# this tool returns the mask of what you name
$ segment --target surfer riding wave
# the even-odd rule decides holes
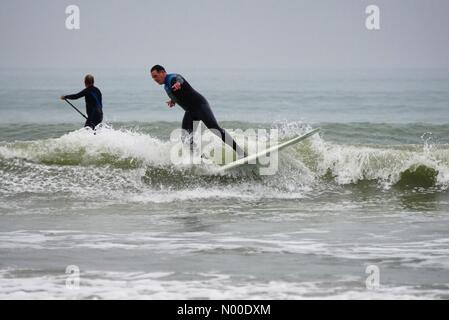
[[[194,121],[202,121],[212,132],[218,136],[227,144],[233,148],[239,158],[243,158],[247,156],[245,152],[234,140],[227,131],[220,127],[213,113],[207,100],[188,83],[181,75],[173,73],[168,75],[165,68],[160,65],[156,65],[151,68],[151,75],[154,81],[163,86],[170,99],[167,104],[170,108],[178,104],[185,112],[182,122],[182,128],[189,134],[191,147],[193,143],[192,133]]]

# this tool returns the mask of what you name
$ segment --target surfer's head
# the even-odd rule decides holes
[[[86,87],[89,87],[94,85],[94,79],[93,75],[89,74],[85,76],[84,81]]]
[[[151,75],[154,81],[161,85],[164,84],[165,79],[166,75],[166,71],[165,68],[160,65],[156,65],[152,67],[150,71],[151,73]]]

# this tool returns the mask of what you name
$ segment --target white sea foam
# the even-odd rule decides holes
[[[131,158],[137,160],[142,160],[148,163],[165,164],[169,163],[169,159],[171,145],[170,142],[164,142],[148,135],[128,130],[117,130],[107,126],[97,129],[95,136],[92,130],[83,128],[66,134],[59,138],[26,142],[21,142],[9,143],[0,147],[0,156],[7,158],[20,158],[35,161],[48,160],[46,161],[56,160],[61,156],[73,154],[79,154],[81,163],[94,159],[106,154],[116,156],[121,159],[126,159]]]
[[[397,182],[404,171],[422,165],[437,170],[437,182],[439,186],[447,187],[449,183],[449,151],[447,147],[412,146],[399,148],[392,146],[362,146],[337,144],[325,141],[319,135],[315,135],[302,144],[290,148],[281,153],[281,164],[279,172],[274,176],[264,177],[265,181],[274,180],[277,185],[293,192],[299,187],[312,186],[318,178],[330,172],[337,183],[343,185],[365,180],[378,180],[381,186],[388,188]],[[163,141],[146,134],[124,129],[118,130],[104,125],[94,136],[91,130],[82,129],[66,134],[59,138],[27,142],[6,143],[0,146],[0,158],[9,159],[23,159],[30,161],[47,163],[54,168],[58,164],[72,164],[82,168],[87,165],[104,166],[113,166],[133,168],[157,167],[166,168],[173,166],[170,160],[170,151],[173,146],[173,142]],[[307,125],[294,123],[288,123],[281,126],[281,138],[303,133],[309,129]],[[214,174],[214,165],[201,165],[203,174]],[[177,164],[174,169],[181,172],[189,167]],[[308,164],[304,165],[304,159]]]
[[[336,182],[341,185],[355,183],[361,180],[378,180],[386,189],[400,180],[400,174],[409,169],[422,165],[434,169],[438,172],[437,179],[437,183],[441,186],[446,186],[449,181],[449,149],[443,146],[439,149],[433,150],[425,145],[423,147],[413,146],[407,148],[390,146],[361,146],[341,145],[324,141],[321,137],[314,137],[312,140],[312,149],[318,154],[317,167],[317,173],[321,176],[330,171]]]
[[[70,231],[57,233],[49,231],[28,231],[0,232],[0,248],[9,250],[20,249],[53,250],[81,248],[90,249],[120,249],[144,251],[149,250],[154,253],[181,255],[196,252],[232,251],[249,254],[262,253],[275,253],[331,257],[340,259],[359,260],[364,262],[374,260],[384,264],[392,263],[397,265],[410,266],[415,268],[432,266],[449,270],[449,238],[440,238],[418,241],[404,241],[400,242],[390,241],[381,242],[378,237],[368,241],[361,242],[335,241],[329,242],[312,237],[313,233],[305,228],[304,233],[310,236],[297,239],[298,232],[287,234],[283,237],[276,235],[266,235],[262,238],[246,237],[229,234],[189,233],[182,233],[175,235],[162,232],[134,232],[127,234],[90,233]]]
[[[16,270],[1,270],[0,275],[0,299],[163,299],[269,299],[417,299],[436,299],[447,296],[449,287],[446,283],[435,288],[423,288],[419,286],[381,286],[374,290],[367,290],[362,279],[357,277],[346,277],[330,282],[307,281],[297,282],[274,280],[260,280],[249,277],[238,277],[226,274],[214,273],[206,273],[188,274],[190,280],[182,280],[176,279],[177,274],[170,272],[137,272],[81,271],[80,285],[77,289],[65,287],[66,275],[41,275],[15,276]],[[33,274],[33,270],[21,270],[25,272]]]

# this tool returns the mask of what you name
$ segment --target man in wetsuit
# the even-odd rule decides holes
[[[94,78],[91,74],[87,74],[84,79],[85,86],[86,88],[80,92],[76,94],[61,96],[62,101],[66,99],[72,100],[77,99],[83,97],[85,98],[86,106],[87,119],[84,127],[89,127],[94,130],[97,125],[102,122],[103,118],[102,105],[102,96],[101,92],[98,88],[94,86]]]
[[[192,88],[188,82],[179,74],[167,74],[165,68],[159,65],[156,65],[151,68],[151,76],[158,84],[163,85],[170,99],[167,104],[170,108],[177,104],[183,108],[185,112],[182,122],[182,129],[186,130],[189,134],[193,134],[193,121],[202,121],[206,126],[209,129],[226,143],[233,148],[239,158],[247,157],[243,149],[239,147],[229,133],[219,126],[211,109],[207,100],[202,95]],[[193,139],[190,139],[190,143],[193,144]]]

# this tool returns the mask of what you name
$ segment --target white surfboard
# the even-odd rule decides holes
[[[289,146],[297,143],[315,134],[321,130],[317,128],[305,134],[292,139],[277,145],[271,147],[264,150],[260,152],[235,161],[225,165],[221,166],[217,171],[221,172],[236,168],[249,163],[254,163],[256,159],[260,158],[260,157],[268,155],[269,153],[276,152],[285,148]]]

